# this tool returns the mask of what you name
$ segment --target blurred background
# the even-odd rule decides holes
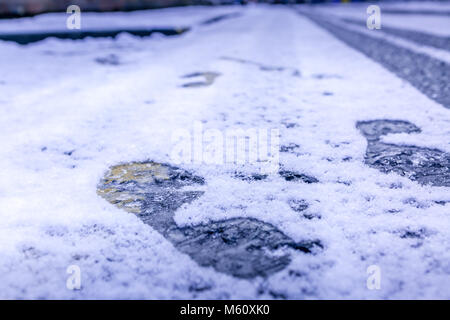
[[[249,2],[259,2],[279,4],[301,3],[346,2],[366,2],[363,0],[0,0],[0,18],[8,18],[25,16],[29,16],[45,12],[56,12],[65,11],[69,5],[78,5],[84,11],[125,11],[169,7],[174,6],[197,5],[245,4]],[[373,3],[378,1],[369,1]]]

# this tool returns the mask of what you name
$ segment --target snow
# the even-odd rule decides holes
[[[0,106],[3,111],[0,121],[0,298],[51,298],[178,299],[187,298],[222,299],[271,299],[270,292],[282,294],[289,298],[391,298],[450,298],[450,234],[449,203],[442,205],[434,201],[450,201],[449,188],[422,186],[396,174],[384,174],[363,164],[366,142],[355,126],[356,121],[387,118],[407,120],[420,127],[423,133],[406,137],[401,135],[384,137],[399,142],[428,142],[448,151],[450,112],[405,82],[288,8],[259,6],[238,9],[243,16],[196,28],[182,36],[138,38],[123,34],[118,39],[48,40],[25,46],[0,41]],[[190,129],[201,120],[205,129],[278,128],[281,134],[281,144],[298,143],[300,156],[281,153],[281,163],[285,168],[317,177],[318,184],[287,182],[274,174],[266,181],[246,182],[231,178],[235,171],[255,171],[255,166],[186,164],[182,166],[204,177],[207,183],[204,196],[176,212],[176,223],[183,225],[234,217],[253,217],[273,224],[295,240],[318,238],[324,243],[325,249],[316,255],[294,253],[289,267],[267,279],[240,280],[197,265],[136,216],[112,206],[96,194],[96,185],[110,165],[131,161],[150,160],[171,163],[171,133],[180,128]],[[148,23],[192,23],[217,14],[217,8],[203,8],[188,15],[184,8],[132,13]],[[212,71],[222,73],[211,86],[202,88],[183,88],[185,73]],[[302,77],[293,77],[291,72],[263,71],[254,66],[226,60],[221,57],[233,57],[271,66],[284,66],[301,70]],[[289,199],[305,199],[321,219],[305,220],[289,208]],[[42,28],[50,27],[44,21],[56,14],[25,20],[1,20],[2,30],[14,30],[24,21],[24,30],[42,23]],[[79,265],[82,273],[82,290],[72,291],[66,288],[67,266]],[[88,14],[94,26],[128,23],[123,14]],[[382,269],[382,289],[370,291],[366,287],[367,267],[374,264]],[[99,65],[94,59],[115,54],[121,63],[117,66]],[[401,238],[402,231],[426,230],[425,239]],[[286,121],[297,123],[296,128],[285,128]]]

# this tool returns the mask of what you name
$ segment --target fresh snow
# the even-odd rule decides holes
[[[367,142],[355,127],[356,121],[378,119],[400,119],[409,121],[422,129],[420,134],[386,136],[385,140],[438,147],[450,153],[450,111],[428,98],[410,85],[360,53],[350,48],[304,17],[285,7],[250,6],[223,8],[227,12],[242,12],[241,16],[206,26],[198,26],[182,36],[138,38],[124,34],[115,39],[56,40],[51,39],[25,46],[0,41],[0,144],[0,298],[76,299],[81,298],[148,299],[269,299],[279,295],[290,299],[381,298],[450,298],[450,188],[422,186],[396,174],[384,174],[363,164]],[[290,266],[267,279],[243,280],[200,267],[133,214],[114,207],[96,194],[97,184],[108,168],[119,163],[149,159],[171,164],[171,134],[179,128],[191,129],[199,120],[206,129],[279,128],[281,145],[299,144],[298,155],[281,153],[281,163],[284,168],[316,177],[321,182],[314,184],[287,182],[275,174],[265,181],[247,182],[232,178],[234,171],[255,171],[252,166],[186,164],[182,166],[206,178],[205,195],[176,212],[176,223],[183,225],[234,217],[252,217],[271,223],[295,240],[320,239],[325,248],[314,256],[295,252]],[[158,24],[192,24],[219,14],[216,8],[187,9],[180,8],[146,12],[84,15],[95,27],[138,23],[132,17],[138,16],[144,21],[160,20]],[[210,87],[183,88],[185,73],[212,71],[221,74]],[[288,207],[289,199],[304,199],[310,204],[309,212],[319,214],[321,219],[306,220]],[[82,273],[82,290],[73,291],[66,289],[66,268],[78,264]],[[45,16],[27,19],[1,21],[1,30],[15,30],[22,21],[27,30],[41,23],[46,30]],[[368,290],[366,268],[377,264],[382,270],[381,290]],[[294,77],[290,71],[264,71],[254,65],[228,60],[222,57],[243,59],[270,66],[282,66],[300,70],[302,77]],[[115,55],[120,65],[99,65],[95,59]],[[407,231],[424,233],[423,239],[400,237]],[[66,15],[49,15],[54,23],[65,24]],[[295,123],[295,127],[287,128],[286,123]]]

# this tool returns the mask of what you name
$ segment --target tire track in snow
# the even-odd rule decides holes
[[[450,10],[444,10],[440,11],[436,10],[412,10],[392,9],[382,9],[384,14],[385,13],[393,14],[412,15],[427,15],[446,16],[450,16]]]
[[[312,14],[303,10],[298,10],[298,12],[329,32],[337,38],[383,66],[401,78],[407,81],[424,94],[431,99],[450,109],[450,64],[440,60],[433,58],[428,55],[411,50],[392,43],[384,39],[372,36],[365,33],[347,29],[337,23],[326,20],[318,15]]]
[[[387,27],[383,26],[381,31],[396,36],[412,41],[421,45],[429,46],[445,50],[450,51],[450,37],[440,36],[418,31],[408,30],[397,28],[391,27]],[[343,19],[343,21],[353,24],[363,26],[367,25],[365,21],[354,19]]]

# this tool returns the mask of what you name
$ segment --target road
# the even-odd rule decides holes
[[[0,41],[0,107],[4,111],[0,121],[0,253],[0,298],[268,299],[403,298],[450,298],[450,195],[450,108],[448,35],[439,34],[431,28],[448,21],[427,13],[429,24],[402,28],[410,22],[412,14],[395,12],[394,24],[386,13],[386,31],[364,29],[365,10],[358,6],[348,18],[339,11],[263,5],[242,7],[165,9],[161,11],[113,14],[86,14],[84,28],[93,27],[189,27],[189,31],[173,36],[154,35],[142,38],[122,33],[117,38],[49,39],[25,45]],[[271,146],[277,145],[275,161],[208,162],[208,143],[195,144],[204,131],[221,135],[241,129],[271,132]],[[23,21],[0,21],[3,30],[47,30],[50,26],[65,26],[65,14],[56,14]],[[81,290],[67,290],[67,267],[75,265],[81,269]],[[381,269],[381,289],[371,291],[367,285],[369,265]],[[174,161],[174,150],[192,140],[186,161]],[[189,136],[181,146],[178,139],[188,132]],[[267,173],[266,162],[278,165]],[[436,41],[421,36],[431,33]],[[225,147],[225,160],[231,151]]]

